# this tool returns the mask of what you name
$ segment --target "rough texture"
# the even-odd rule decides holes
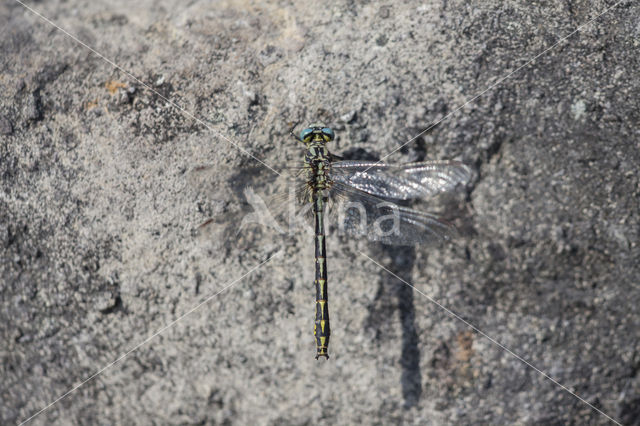
[[[32,2],[39,12],[132,74],[125,74],[12,0],[0,3],[0,424],[20,423],[234,281],[230,287],[31,420],[31,424],[608,424],[603,416],[428,300],[427,294],[612,417],[626,424],[640,424],[640,255],[639,236],[640,4],[626,1],[458,111],[458,107],[615,3],[611,1],[457,1],[395,2],[341,1],[322,8],[314,2],[123,1],[93,2],[79,0]],[[446,119],[387,159],[391,162],[456,158],[474,166],[474,178],[466,194],[446,202],[463,235],[456,243],[439,247],[393,248],[335,236],[328,240],[330,301],[333,330],[330,361],[316,361],[312,327],[314,313],[312,242],[306,234],[282,236],[253,225],[236,232],[244,207],[244,187],[262,191],[274,174],[233,144],[276,169],[297,164],[303,151],[287,134],[291,123],[326,122],[340,135],[331,148],[352,158],[381,158],[442,117]],[[218,233],[208,240],[196,234],[197,225],[218,213]],[[386,273],[359,252],[367,254],[417,287],[419,294]],[[167,103],[167,99],[209,124],[209,128]],[[266,265],[243,275],[278,252]]]

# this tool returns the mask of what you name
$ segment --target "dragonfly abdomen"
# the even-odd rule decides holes
[[[328,348],[330,336],[330,329],[328,303],[327,281],[326,246],[324,230],[324,207],[326,199],[321,192],[313,195],[313,208],[315,220],[315,267],[316,307],[316,318],[314,328],[314,333],[316,340],[317,352],[316,359],[322,356],[328,358]]]

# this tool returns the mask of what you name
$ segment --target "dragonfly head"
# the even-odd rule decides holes
[[[319,141],[330,142],[335,138],[335,134],[331,128],[321,125],[311,125],[300,132],[300,140],[305,143],[308,143],[312,141]]]

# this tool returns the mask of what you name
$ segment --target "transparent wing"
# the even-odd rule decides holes
[[[312,232],[314,221],[310,190],[306,182],[299,179],[294,179],[288,178],[282,180],[280,185],[275,190],[275,194],[267,198],[266,205],[271,215],[280,223],[291,231],[300,226],[306,227]]]
[[[432,196],[438,193],[451,190],[459,184],[466,184],[471,176],[471,169],[463,163],[456,161],[434,161],[394,165],[382,163],[357,161],[342,161],[332,163],[331,178],[334,182],[353,187],[370,194],[381,197],[405,200],[415,198],[424,198]]]
[[[458,234],[454,226],[438,216],[397,205],[343,184],[335,182],[330,191],[330,222],[336,226],[338,233],[356,236],[364,236],[371,240],[393,245],[412,245],[416,244],[429,245],[453,238]]]
[[[239,233],[254,226],[272,230],[278,233],[286,233],[293,232],[295,227],[304,222],[312,223],[312,212],[307,212],[302,201],[308,197],[305,182],[299,178],[301,167],[289,167],[280,171],[280,176],[275,179],[256,179],[258,187],[244,186],[241,193],[236,192],[238,188],[231,189],[229,184],[223,186],[224,190],[218,188],[214,182],[216,172],[219,168],[212,166],[196,166],[189,173],[190,184],[199,188],[204,192],[212,192],[216,200],[216,207],[207,203],[201,203],[211,217],[195,229],[195,233],[204,239],[231,238],[238,238]]]
[[[245,187],[240,205],[235,207],[231,213],[219,214],[206,221],[197,228],[197,233],[205,238],[219,238],[220,230],[223,225],[230,227],[234,230],[235,239],[240,234],[253,228],[258,228],[281,235],[296,235],[302,232],[312,235],[314,228],[314,219],[310,189],[307,184],[298,173],[299,168],[293,168],[284,172],[275,181],[255,190],[251,187]]]
[[[355,236],[394,245],[431,244],[454,237],[457,231],[450,223],[435,215],[396,205],[378,197],[401,199],[424,197],[454,188],[457,184],[466,183],[471,175],[470,168],[459,162],[423,162],[396,166],[371,162],[351,161],[340,161],[332,164],[332,175],[333,185],[325,194],[328,198],[327,224],[334,225],[339,233]],[[265,191],[254,192],[249,188],[244,190],[245,205],[233,213],[221,215],[207,221],[198,228],[198,234],[216,235],[209,230],[221,230],[223,224],[233,224],[234,236],[249,226],[257,225],[264,228],[270,228],[279,233],[300,232],[300,225],[309,233],[313,232],[313,214],[309,187],[299,174],[300,168],[292,168]]]

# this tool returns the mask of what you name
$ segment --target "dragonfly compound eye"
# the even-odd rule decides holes
[[[312,128],[307,128],[303,130],[302,130],[300,134],[300,138],[301,140],[305,140],[307,138],[313,133],[314,129]]]
[[[335,135],[332,129],[327,127],[323,127],[325,128],[322,128],[322,133],[327,137],[328,137],[327,141],[332,141],[335,137]]]

